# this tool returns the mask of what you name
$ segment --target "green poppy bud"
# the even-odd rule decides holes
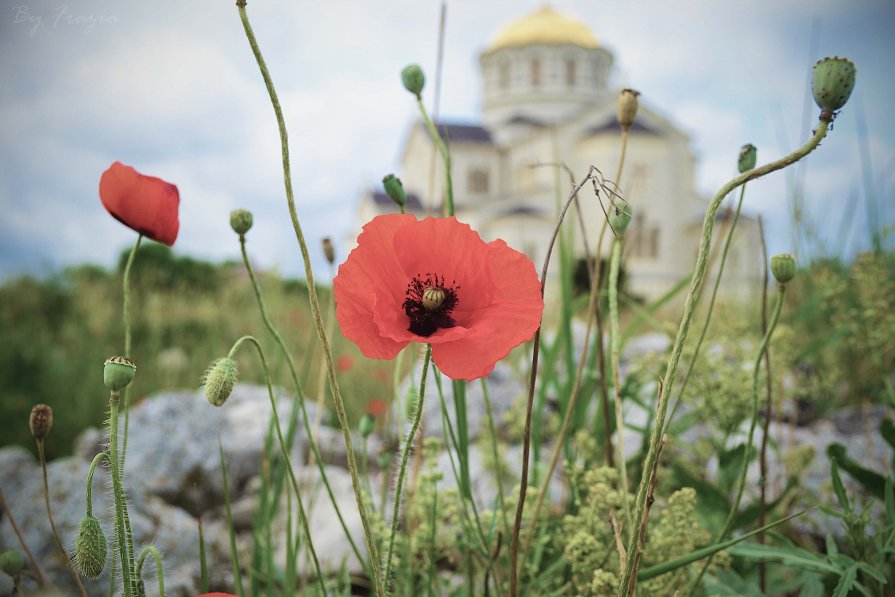
[[[835,112],[843,107],[849,98],[855,85],[856,73],[856,68],[852,62],[844,58],[835,57],[831,58],[827,57],[817,62],[813,67],[812,80],[812,90],[815,101],[822,110],[820,120],[832,121]]]
[[[107,554],[107,541],[98,520],[93,515],[85,515],[80,522],[78,534],[75,541],[74,558],[74,563],[83,576],[90,578],[96,578],[100,576],[105,566]]]
[[[630,223],[632,219],[632,211],[630,206],[624,199],[617,199],[614,204],[610,206],[609,223],[613,231],[618,235],[623,234]]]
[[[15,577],[19,575],[24,567],[24,559],[21,553],[15,549],[9,549],[0,553],[0,570],[12,577]]]
[[[29,425],[33,436],[38,442],[42,442],[48,434],[53,425],[53,412],[51,406],[44,404],[36,404],[32,409],[29,419]]]
[[[406,89],[420,98],[420,96],[425,84],[425,77],[420,65],[412,64],[402,70],[401,75],[403,84]]]
[[[232,229],[241,236],[246,234],[251,228],[253,224],[253,216],[250,211],[243,209],[237,209],[230,212],[230,224]]]
[[[756,147],[750,143],[743,145],[739,153],[738,160],[738,172],[743,173],[754,168],[756,163],[757,153]]]
[[[785,253],[776,255],[771,258],[771,270],[776,280],[781,284],[785,284],[792,280],[795,274],[796,268],[796,264],[792,255]]]
[[[107,359],[104,364],[104,369],[103,376],[105,385],[112,393],[116,394],[122,389],[131,383],[135,375],[136,367],[134,363],[126,357],[120,356],[114,356]]]
[[[617,116],[619,123],[623,130],[628,130],[632,125],[635,119],[638,107],[638,97],[641,92],[631,89],[622,89],[618,97],[617,106]]]
[[[364,414],[360,420],[359,425],[359,430],[363,438],[367,438],[373,433],[375,425],[375,420],[372,416],[368,414]]]
[[[406,203],[406,193],[400,179],[393,174],[388,174],[383,179],[383,185],[387,194],[395,203],[401,207],[404,207]]]
[[[206,372],[203,383],[204,387],[205,395],[209,403],[219,407],[223,405],[229,397],[237,381],[238,370],[236,362],[231,358],[225,357],[215,360]]]

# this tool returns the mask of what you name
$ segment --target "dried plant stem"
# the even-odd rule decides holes
[[[638,528],[636,550],[633,554],[629,553],[628,556],[632,562],[633,575],[636,576],[641,564],[647,526],[647,522],[650,510],[655,501],[654,492],[657,481],[658,468],[653,469],[648,488],[648,496],[646,502],[646,508],[643,510]],[[627,597],[632,597],[636,586],[632,583],[628,588]],[[658,449],[660,455],[665,443],[666,436],[663,437]],[[624,504],[628,502],[627,494],[625,494]],[[660,383],[660,393],[661,391],[661,381]]]
[[[136,578],[139,583],[142,577],[142,570],[145,560],[148,555],[152,556],[155,562],[157,583],[158,583],[158,590],[160,597],[165,597],[164,580],[163,565],[161,555],[155,547],[150,545],[143,548],[140,554],[137,566]]]
[[[237,0],[237,6],[246,36],[263,78],[276,116],[280,136],[285,193],[291,220],[301,252],[305,270],[310,305],[316,329],[327,365],[328,377],[331,390],[346,449],[347,459],[357,506],[364,530],[365,541],[370,561],[375,592],[384,596],[384,585],[380,574],[378,554],[365,504],[362,487],[358,474],[356,460],[346,410],[342,399],[333,361],[331,348],[326,332],[314,281],[309,251],[297,216],[291,178],[291,168],[289,159],[288,138],[283,115],[273,83],[248,19],[245,0]]]
[[[635,503],[635,510],[642,512],[645,508],[649,482],[658,463],[658,449],[665,427],[670,394],[673,387],[684,342],[688,334],[696,303],[700,295],[706,273],[708,256],[716,214],[724,198],[733,190],[749,181],[783,168],[803,158],[816,148],[827,132],[830,123],[822,120],[818,125],[813,136],[805,145],[783,158],[742,173],[721,187],[710,203],[704,219],[703,230],[696,262],[685,304],[684,311],[668,362],[657,407],[657,415],[644,465]],[[617,593],[619,597],[623,597],[629,593],[629,585],[637,582],[633,574],[633,558],[629,558]],[[628,547],[630,553],[635,547],[636,537],[632,537]]]
[[[43,488],[44,498],[47,514],[49,520],[54,541],[59,552],[73,577],[81,595],[87,597],[87,593],[78,573],[74,567],[72,559],[68,556],[60,538],[58,532],[52,512],[49,495],[48,478],[44,446],[44,442],[41,438],[36,441],[38,449],[39,459],[42,472]]]
[[[45,588],[50,586],[42,569],[30,549],[27,545],[16,523],[2,487],[0,487],[0,507],[10,523],[22,549],[26,555],[40,587]]]
[[[628,481],[623,443],[623,433],[624,423],[622,407],[620,368],[620,335],[618,297],[618,284],[621,256],[623,245],[623,237],[616,237],[613,242],[610,264],[609,281],[609,308],[611,352],[613,375],[614,398],[617,439],[616,443],[617,467],[619,474],[620,490],[623,496],[627,496],[629,491]],[[633,529],[633,520],[628,498],[624,499],[623,504],[627,531],[632,537]]]
[[[288,448],[283,436],[280,420],[272,387],[268,364],[259,341],[252,336],[243,336],[235,342],[228,354],[228,358],[233,358],[243,343],[248,343],[254,346],[261,362],[265,377],[276,432],[282,455],[291,484],[296,497],[301,524],[306,537],[309,551],[311,555],[321,590],[323,595],[327,594],[325,582],[310,532],[309,525],[301,496],[301,492],[295,474]]]
[[[293,357],[282,336],[274,325],[268,313],[258,281],[247,254],[244,235],[239,235],[240,247],[244,265],[249,276],[258,307],[264,324],[270,334],[274,338],[284,357],[291,375],[296,394],[295,399],[301,410],[301,416],[311,450],[311,457],[316,463],[321,479],[340,524],[351,547],[360,564],[366,567],[366,563],[349,531],[330,484],[316,439],[316,430],[312,430],[305,403],[306,399],[301,382],[298,375]],[[322,405],[319,405],[318,413],[322,411]],[[321,398],[324,393],[321,389]]]
[[[431,345],[427,345],[424,358],[418,397],[414,411],[410,429],[404,443],[396,484],[391,525],[385,567],[386,590],[388,590],[391,583],[391,571],[395,538],[399,521],[402,490],[409,457],[420,422],[422,416],[425,393],[427,375],[431,359]]]
[[[771,365],[770,347],[765,353],[766,387],[765,413],[760,454],[760,475],[761,479],[760,490],[759,527],[764,527],[766,523],[766,501],[768,481],[767,448],[769,441],[769,430],[773,406],[773,381]],[[767,313],[768,260],[767,249],[764,232],[764,224],[761,216],[758,216],[758,223],[763,265],[763,280],[761,290],[761,333],[766,335],[768,326]],[[761,593],[766,593],[766,562],[762,560],[759,564],[759,580]],[[760,544],[764,544],[764,533],[759,533],[756,541]]]

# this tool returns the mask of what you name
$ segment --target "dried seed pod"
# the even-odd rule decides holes
[[[641,93],[635,90],[626,88],[621,90],[619,94],[617,106],[617,118],[623,130],[627,131],[632,125],[635,119],[638,107],[638,97]]]
[[[38,442],[42,442],[46,437],[51,429],[53,424],[53,410],[49,405],[40,403],[33,406],[29,419],[29,425],[33,436]]]

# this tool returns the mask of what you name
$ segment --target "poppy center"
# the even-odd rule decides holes
[[[459,301],[457,294],[459,286],[454,283],[446,284],[443,276],[428,273],[423,276],[419,274],[412,278],[407,288],[404,301],[402,305],[409,320],[408,330],[417,335],[426,337],[430,336],[440,328],[449,328],[454,327],[455,323],[451,316],[452,311]]]

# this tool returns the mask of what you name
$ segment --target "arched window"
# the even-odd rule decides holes
[[[538,87],[541,83],[541,63],[539,59],[536,58],[531,61],[531,82],[533,87]]]
[[[565,73],[566,85],[569,87],[574,87],[576,84],[576,63],[574,59],[567,59],[565,63]]]
[[[510,84],[510,66],[508,62],[503,62],[499,64],[498,71],[498,81],[499,89],[504,90],[508,89]]]
[[[471,194],[487,194],[489,190],[489,174],[488,170],[480,168],[472,168],[468,174],[468,192]]]

